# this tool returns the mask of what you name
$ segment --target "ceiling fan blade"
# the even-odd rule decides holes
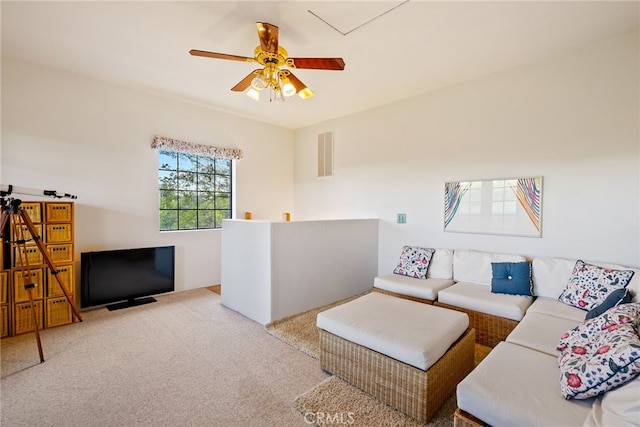
[[[279,29],[277,26],[270,24],[257,22],[256,24],[262,50],[274,54],[278,54],[278,45]]]
[[[297,93],[301,98],[306,99],[312,97],[315,93],[310,89],[299,79],[295,75],[289,71],[287,75],[291,84],[293,85]]]
[[[205,57],[221,59],[231,60],[247,62],[255,62],[255,58],[226,54],[218,53],[192,49],[188,52],[194,56],[198,56]]]
[[[239,82],[230,90],[234,91],[241,92],[248,88],[250,86],[251,82],[256,75],[263,70],[260,69],[256,69]]]
[[[345,66],[344,60],[341,58],[293,58],[289,57],[286,63],[291,63],[294,68],[307,69],[341,70],[344,70]]]

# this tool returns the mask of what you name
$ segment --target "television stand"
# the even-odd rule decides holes
[[[112,304],[107,305],[106,308],[110,311],[112,311],[132,307],[146,304],[158,301],[152,297],[147,297],[143,298],[134,298],[124,301]]]

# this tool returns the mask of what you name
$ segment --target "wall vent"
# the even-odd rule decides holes
[[[326,132],[318,135],[318,177],[326,177],[333,176],[333,132]]]

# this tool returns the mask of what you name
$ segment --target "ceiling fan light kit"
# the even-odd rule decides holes
[[[342,58],[289,58],[287,50],[278,45],[278,27],[267,23],[256,23],[260,45],[255,48],[253,57],[248,57],[196,50],[191,50],[190,55],[246,62],[256,62],[264,67],[260,69],[256,69],[235,85],[231,90],[239,92],[246,91],[247,96],[258,101],[263,90],[269,89],[270,101],[283,100],[296,94],[303,99],[311,98],[315,93],[310,89],[287,68],[330,70],[344,70],[345,64]]]
[[[251,98],[259,101],[261,92],[266,89],[269,89],[271,101],[276,100],[280,100],[295,95],[298,91],[289,78],[290,72],[287,70],[280,70],[275,64],[266,62],[264,69],[257,71],[251,81],[250,86],[246,93]],[[300,96],[303,97],[304,88],[300,92]]]

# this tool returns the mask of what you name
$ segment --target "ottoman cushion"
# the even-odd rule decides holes
[[[465,332],[469,324],[468,316],[464,313],[398,298],[378,293],[371,293],[318,314],[317,319],[318,327],[340,337],[425,371],[446,353],[450,346]]]

